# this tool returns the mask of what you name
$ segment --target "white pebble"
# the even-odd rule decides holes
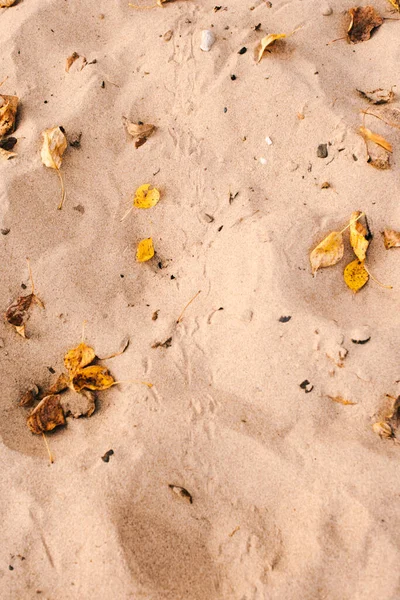
[[[262,158],[261,156],[259,160],[262,165],[266,165],[267,164],[267,160],[263,157]]]
[[[333,11],[331,7],[327,4],[323,4],[323,5],[321,8],[321,12],[323,16],[327,16],[331,15]]]
[[[202,51],[209,52],[216,40],[216,38],[214,34],[211,30],[203,30],[201,33],[201,41],[200,48]]]
[[[267,136],[265,139],[265,140],[268,145],[272,145],[273,142],[272,142],[271,138]]]
[[[367,326],[362,326],[354,328],[350,333],[350,336],[353,343],[358,344],[364,344],[368,342],[370,340],[371,336],[371,331],[369,327]]]

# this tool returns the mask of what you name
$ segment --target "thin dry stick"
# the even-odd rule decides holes
[[[7,82],[8,76],[7,76],[0,82],[0,86],[2,86],[5,82],[6,80]]]
[[[327,43],[326,45],[329,45],[333,43],[341,40],[344,40],[348,37],[346,36],[343,37],[334,39]]]
[[[49,458],[50,462],[50,464],[53,464],[54,460],[53,456],[50,449],[45,435],[43,431],[42,434],[45,443]]]
[[[199,290],[191,300],[186,304],[176,322],[177,324],[180,323],[186,310],[188,307],[195,299],[201,292],[201,290]]]
[[[128,347],[130,342],[129,339],[128,340],[124,348],[121,350],[105,357],[96,357],[100,360],[107,360],[121,355],[125,352]]]
[[[130,213],[133,209],[133,205],[132,205],[122,218],[121,217],[120,222],[122,222]]]
[[[386,285],[382,283],[372,275],[370,271],[367,268],[365,264],[364,263],[364,268],[373,281],[374,281],[380,286],[386,289],[393,289],[393,286],[389,285]]]
[[[373,116],[377,118],[385,123],[390,126],[396,128],[400,128],[399,124],[393,123],[392,122],[387,120],[381,116],[371,112],[364,110],[360,111],[363,113],[363,124],[365,127],[365,115]]]
[[[60,203],[57,208],[60,210],[61,210],[65,199],[65,189],[63,180],[62,175],[59,169],[56,169],[60,180],[61,188],[61,199]]]

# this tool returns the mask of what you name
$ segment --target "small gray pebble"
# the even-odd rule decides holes
[[[323,4],[323,5],[321,8],[321,14],[324,16],[328,16],[332,14],[333,12],[332,7],[327,4]]]
[[[326,158],[328,155],[328,151],[327,144],[320,144],[317,149],[317,156],[320,158]]]

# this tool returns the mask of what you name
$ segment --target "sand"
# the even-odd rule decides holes
[[[22,0],[0,13],[1,92],[20,96],[15,159],[0,164],[0,225],[11,232],[0,236],[2,273],[0,303],[3,313],[29,282],[26,257],[30,258],[36,289],[46,308],[34,307],[27,325],[29,340],[21,339],[5,321],[0,323],[2,388],[0,429],[2,542],[0,546],[0,597],[5,600],[110,600],[357,600],[399,600],[399,447],[394,440],[382,440],[372,429],[388,394],[399,395],[399,314],[400,250],[385,251],[380,233],[385,227],[400,230],[399,187],[400,134],[377,120],[366,123],[393,143],[392,170],[378,171],[366,163],[359,111],[370,106],[355,91],[398,85],[399,23],[387,20],[365,43],[328,42],[345,34],[349,1],[332,1],[333,14],[325,17],[319,0],[272,0],[228,0],[216,14],[213,0],[172,2],[152,10],[134,11],[126,1]],[[43,439],[26,428],[27,410],[17,406],[21,394],[34,383],[44,390],[62,369],[64,353],[80,341],[83,320],[87,320],[85,339],[102,356],[113,353],[127,334],[131,343],[123,355],[106,362],[116,380],[141,379],[155,384],[152,388],[127,382],[100,393],[92,418],[68,419],[68,425],[47,436],[55,461],[50,465]],[[371,282],[355,296],[344,284],[341,272],[352,255],[347,241],[344,261],[311,277],[308,251],[331,230],[343,228],[354,210],[365,210],[374,236],[368,260],[371,271],[393,291]],[[40,163],[40,132],[62,124],[69,140],[82,132],[81,148],[68,147],[61,165],[68,197],[60,212],[58,175]],[[145,182],[159,187],[162,201],[149,211],[134,211],[121,223],[136,188]],[[156,125],[158,130],[137,150],[125,130],[121,117]],[[265,33],[287,33],[302,27],[256,65],[253,49]],[[151,235],[156,257],[142,265],[135,261],[136,242]],[[80,71],[78,61],[66,74],[64,61],[75,51],[94,62]],[[201,30],[213,30],[217,40],[209,53],[200,51]],[[364,326],[370,329],[371,340],[362,346],[351,342],[352,330]],[[373,6],[385,17],[395,17],[387,0],[374,0]],[[183,486],[193,497],[192,505],[168,486]],[[328,158],[317,158],[318,144],[328,144]],[[176,321],[186,303],[201,289],[178,325]],[[355,405],[338,405],[327,396],[341,396]],[[172,337],[171,347],[151,347]],[[313,387],[311,393],[299,386],[306,379]],[[114,452],[107,463],[100,458],[111,448]]]

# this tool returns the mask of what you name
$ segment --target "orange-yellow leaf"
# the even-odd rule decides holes
[[[259,44],[256,49],[257,55],[257,62],[261,62],[260,61],[267,47],[274,43],[276,40],[281,39],[287,37],[287,35],[285,34],[269,34],[263,38]]]
[[[391,143],[381,136],[372,132],[372,131],[362,126],[358,129],[363,138],[367,141],[369,140],[377,144],[383,148],[387,151],[391,153],[392,151],[392,147]]]
[[[70,350],[64,357],[64,364],[71,376],[73,376],[76,372],[90,364],[95,358],[95,353],[94,349],[82,342],[77,347]]]
[[[368,232],[366,228],[362,223],[358,220],[361,215],[361,211],[356,211],[352,213],[350,221],[350,242],[355,254],[360,261],[364,261],[366,257],[366,253],[369,245]]]
[[[355,293],[359,291],[369,280],[369,275],[367,271],[364,266],[364,262],[357,259],[347,265],[344,270],[344,280],[348,287]]]
[[[114,384],[114,380],[106,367],[99,365],[93,365],[84,368],[75,373],[71,380],[71,386],[76,392],[80,392],[85,388],[91,390],[106,390]]]
[[[67,140],[63,132],[60,127],[48,128],[42,132],[43,142],[41,152],[41,158],[44,165],[57,170],[61,167],[62,160],[62,156],[67,147]]]
[[[340,261],[343,256],[344,250],[343,238],[341,232],[332,232],[310,253],[310,261],[313,274],[320,268],[334,265]]]
[[[136,258],[138,262],[144,262],[149,260],[153,257],[155,252],[154,249],[152,238],[148,238],[140,241],[137,248]]]
[[[158,189],[154,188],[150,190],[150,184],[144,184],[137,189],[135,193],[134,202],[134,206],[138,208],[147,209],[152,207],[156,205],[160,199],[160,193]]]
[[[56,395],[48,395],[37,405],[28,418],[27,423],[32,432],[36,434],[40,434],[44,432],[53,430],[55,427],[65,424],[65,418],[64,413],[60,401],[60,396]]]

